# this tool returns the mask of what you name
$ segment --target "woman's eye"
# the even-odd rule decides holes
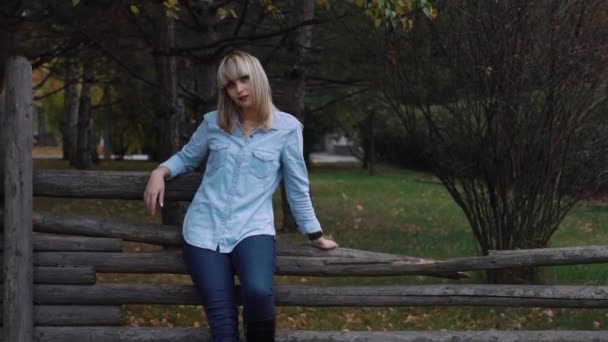
[[[227,89],[232,89],[235,85],[235,83],[231,81],[227,83],[226,86]]]

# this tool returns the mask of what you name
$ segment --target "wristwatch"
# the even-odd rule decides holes
[[[323,236],[323,232],[321,231],[316,232],[307,234],[308,237],[310,241],[312,241],[318,239]]]

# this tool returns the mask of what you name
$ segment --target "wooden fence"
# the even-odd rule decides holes
[[[174,249],[151,253],[129,253],[123,251],[123,242],[130,241],[172,246],[181,245],[181,234],[177,227],[121,220],[32,211],[32,196],[141,200],[148,173],[40,170],[32,171],[31,162],[31,97],[31,70],[26,60],[18,58],[9,63],[8,88],[2,128],[4,172],[0,189],[4,203],[3,226],[3,315],[2,341],[21,342],[41,341],[54,342],[91,341],[167,341],[178,342],[209,341],[208,330],[200,328],[122,327],[121,306],[125,304],[199,304],[193,285],[114,283],[97,283],[96,273],[186,273],[180,252]],[[276,303],[280,306],[472,306],[608,308],[608,286],[564,285],[508,285],[438,284],[430,285],[357,286],[276,286]],[[342,248],[331,251],[320,251],[305,245],[298,246],[279,241],[276,274],[304,276],[371,276],[422,275],[458,279],[467,277],[466,271],[519,267],[579,264],[608,262],[608,246],[596,246],[496,252],[489,256],[451,259],[441,261]],[[608,341],[608,331],[429,331],[358,332],[278,331],[277,341],[566,341]],[[191,199],[201,178],[201,174],[189,174],[167,183],[166,201]],[[20,77],[11,76],[11,72],[22,73]]]

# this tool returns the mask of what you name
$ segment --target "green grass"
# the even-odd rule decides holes
[[[311,171],[312,194],[317,214],[325,230],[344,247],[439,259],[477,255],[476,245],[464,216],[440,183],[428,174],[381,166],[376,176],[369,176],[359,166],[342,164],[314,167]],[[608,329],[608,310],[584,309],[430,307],[426,308],[278,308],[279,329],[352,330],[503,329]],[[574,208],[552,239],[551,246],[598,245],[608,241],[608,205],[595,202],[582,202]],[[50,199],[36,198],[35,209],[88,214],[158,222],[160,217],[148,217],[141,202],[129,201]],[[206,326],[201,307],[190,306],[130,305],[125,307],[125,323],[130,325],[191,326]],[[472,272],[472,279],[461,281],[426,277],[332,278],[296,277],[276,277],[277,284],[418,284],[479,282],[482,276]],[[607,284],[608,266],[600,264],[542,268],[542,282],[550,284]],[[189,283],[188,277],[165,275],[110,275],[99,275],[99,281]],[[112,162],[94,166],[99,170],[150,170],[156,164],[145,162]],[[35,160],[35,168],[67,168],[63,161]],[[282,234],[279,238],[302,242],[306,240],[297,234]],[[282,215],[277,212],[277,223]],[[278,195],[275,199],[279,210]]]

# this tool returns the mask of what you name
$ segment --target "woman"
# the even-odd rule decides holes
[[[220,64],[218,72],[218,110],[207,114],[189,142],[178,152],[152,172],[144,194],[144,200],[150,214],[154,214],[157,202],[162,208],[164,191],[164,181],[195,168],[208,156],[204,176],[185,217],[183,227],[185,263],[201,297],[207,315],[213,342],[239,341],[237,304],[234,290],[234,273],[239,277],[244,307],[243,316],[245,335],[248,342],[274,341],[275,325],[275,310],[272,283],[276,250],[272,195],[283,178],[288,199],[300,232],[307,234],[313,246],[323,249],[332,249],[338,247],[335,242],[324,237],[310,200],[308,175],[303,157],[302,126],[293,116],[278,111],[273,105],[267,77],[258,59],[244,52],[236,51],[226,56]]]

